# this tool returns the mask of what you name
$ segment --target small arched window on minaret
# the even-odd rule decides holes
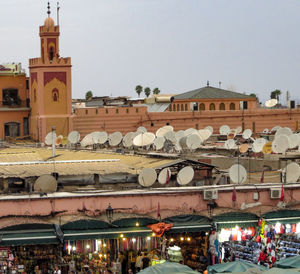
[[[54,102],[57,102],[59,99],[59,93],[58,89],[54,88],[52,91],[52,98]]]
[[[54,57],[54,48],[52,47],[50,47],[49,54],[49,60],[52,61]]]

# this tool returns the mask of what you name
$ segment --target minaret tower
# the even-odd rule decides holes
[[[46,135],[54,125],[58,135],[61,134],[65,136],[72,130],[72,110],[71,77],[71,57],[63,58],[59,56],[59,38],[60,34],[58,25],[55,25],[54,21],[50,16],[51,13],[49,1],[48,3],[47,12],[47,17],[44,22],[44,25],[39,28],[41,52],[40,57],[29,59],[30,81],[30,94],[31,116],[30,122],[31,136],[36,140],[43,142]]]

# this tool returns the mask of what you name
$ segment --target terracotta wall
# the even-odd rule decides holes
[[[300,121],[300,109],[262,109],[226,111],[202,111],[174,112],[148,113],[146,107],[138,107],[138,112],[136,112],[136,107],[127,108],[121,107],[115,108],[84,108],[76,109],[75,112],[73,127],[84,136],[93,131],[106,131],[109,133],[116,131],[120,131],[124,134],[131,131],[135,131],[140,126],[145,126],[150,132],[154,132],[160,127],[169,124],[173,126],[175,130],[187,129],[191,127],[200,129],[209,125],[214,127],[214,133],[218,133],[220,126],[226,124],[233,128],[240,126],[244,123],[244,128],[248,128],[255,129],[256,132],[260,132],[266,128],[270,129],[276,125],[287,126],[295,130],[297,125]]]

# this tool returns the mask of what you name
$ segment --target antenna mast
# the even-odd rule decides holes
[[[57,24],[59,27],[59,11],[60,7],[59,6],[59,2],[57,2]]]

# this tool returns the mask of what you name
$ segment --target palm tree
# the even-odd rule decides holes
[[[157,95],[157,94],[161,93],[160,92],[159,88],[154,88],[152,92],[152,93]]]
[[[88,101],[89,100],[93,97],[93,95],[92,91],[87,91],[85,95],[85,99]]]
[[[138,94],[138,97],[140,97],[141,92],[142,94],[143,88],[141,85],[137,85],[135,89],[137,94]]]
[[[148,87],[147,86],[144,90],[144,92],[147,98],[148,98],[151,93],[151,89]]]
[[[272,91],[270,95],[271,99],[277,99],[277,101],[279,101],[279,97],[281,94],[281,90],[277,89],[273,91]]]

